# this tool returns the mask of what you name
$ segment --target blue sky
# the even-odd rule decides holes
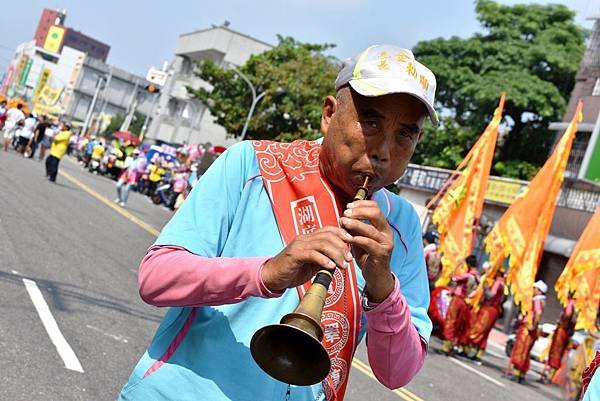
[[[174,0],[170,1],[146,0],[106,0],[100,1],[50,0],[45,1],[29,0],[4,2],[0,19],[0,75],[4,72],[17,44],[32,39],[43,7],[67,9],[66,25],[111,45],[108,63],[144,76],[150,66],[160,67],[163,61],[172,59],[177,35],[221,24],[228,19],[231,28],[269,43],[276,44],[276,34],[291,36],[301,41],[317,43],[333,43],[338,46],[330,52],[340,58],[347,58],[373,43],[393,43],[410,48],[419,41],[439,37],[468,36],[480,29],[474,13],[474,2],[470,0],[296,0],[212,0]],[[586,28],[592,28],[592,22],[585,19],[591,15],[600,13],[600,0],[555,0],[551,2],[564,4],[577,12],[576,21]],[[512,4],[531,1],[500,0],[501,3]],[[549,3],[543,0],[537,3]]]

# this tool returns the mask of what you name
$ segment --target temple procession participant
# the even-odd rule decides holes
[[[530,352],[538,335],[538,328],[545,304],[547,285],[544,281],[539,280],[534,283],[534,291],[533,304],[529,313],[531,313],[531,319],[527,316],[521,315],[519,320],[516,339],[514,343],[510,359],[510,363],[512,367],[511,374],[511,379],[523,384],[527,372],[530,366]]]
[[[424,249],[425,261],[427,268],[428,278],[430,291],[434,289],[436,280],[438,279],[441,272],[441,256],[438,250],[437,244],[437,240],[436,236],[433,232],[429,231],[423,235],[423,243]]]
[[[564,354],[566,352],[570,338],[574,331],[576,322],[575,303],[571,295],[567,302],[567,306],[562,310],[553,333],[547,362],[547,368],[545,372],[544,377],[547,382],[551,382],[555,374],[561,366]]]
[[[62,131],[57,134],[54,138],[50,149],[50,153],[45,162],[46,171],[46,175],[49,181],[55,182],[57,175],[60,161],[67,151],[69,140],[71,136],[71,128],[70,124],[64,123],[62,126]]]
[[[455,285],[452,295],[452,299],[448,308],[443,330],[443,337],[442,354],[450,355],[456,347],[459,354],[464,354],[465,348],[468,342],[468,332],[469,322],[471,318],[471,309],[465,300],[471,291],[475,289],[478,280],[477,261],[475,255],[470,255],[465,260],[465,267],[462,268],[463,272],[453,275],[452,280]]]
[[[504,267],[495,270],[495,275],[486,275],[482,277],[483,283],[483,291],[481,303],[478,311],[473,313],[473,317],[471,327],[469,328],[468,343],[472,357],[475,361],[480,362],[486,348],[489,335],[499,316],[504,296],[504,289],[505,285],[504,278]],[[487,272],[491,271],[491,267],[489,266],[489,262],[484,262],[483,269]]]
[[[423,365],[432,324],[426,314],[429,297],[419,217],[408,201],[383,189],[401,177],[421,137],[424,120],[428,116],[437,124],[433,103],[436,77],[407,50],[387,45],[377,45],[344,62],[335,84],[336,96],[325,97],[320,125],[324,140],[283,143],[267,141],[240,142],[227,150],[206,172],[147,253],[140,266],[140,294],[145,301],[156,306],[170,307],[152,342],[120,394],[120,400],[204,399],[209,400],[279,400],[287,397],[293,401],[343,400],[355,349],[366,333],[370,366],[380,382],[391,389],[406,385]],[[312,277],[322,268],[331,269],[334,276],[323,314],[324,340],[332,365],[328,378],[316,385],[291,387],[268,376],[253,360],[249,351],[251,336],[261,327],[278,322],[282,316],[294,310]],[[371,196],[368,200],[352,201],[358,187],[363,184],[365,175],[373,177],[368,186]]]

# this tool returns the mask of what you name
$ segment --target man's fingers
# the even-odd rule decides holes
[[[344,217],[341,221],[342,226],[348,230],[353,233],[353,237],[357,236],[362,236],[371,238],[378,241],[384,241],[384,235],[377,228],[370,224],[365,223],[361,221]],[[353,243],[353,239],[349,239],[348,242]]]
[[[344,230],[337,228],[337,230],[325,230],[318,232],[303,236],[299,242],[299,246],[295,250],[297,258],[305,263],[312,262],[324,267],[331,268],[338,266],[342,268],[346,267],[348,261],[352,259],[351,255],[348,250],[348,246],[347,242],[350,240],[351,236]],[[322,257],[313,260],[308,260],[307,257],[313,259],[314,254],[311,251],[316,251],[333,263],[333,267],[330,263],[324,264]],[[344,241],[341,237],[345,238]]]
[[[344,241],[347,241],[352,238],[352,235],[351,235],[343,228],[332,226],[325,226],[320,229],[313,234],[316,235],[324,232],[336,234],[335,235]]]
[[[347,208],[344,212],[344,216],[350,218],[358,220],[368,220],[377,230],[381,231],[388,230],[389,226],[381,210],[375,201],[356,201],[347,205]]]

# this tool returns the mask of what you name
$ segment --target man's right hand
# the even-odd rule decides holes
[[[279,291],[303,284],[313,277],[319,270],[326,269],[332,270],[337,267],[346,268],[352,257],[347,241],[352,239],[351,235],[341,227],[326,226],[312,233],[298,236],[277,255],[265,263],[262,269],[262,281],[270,291]]]

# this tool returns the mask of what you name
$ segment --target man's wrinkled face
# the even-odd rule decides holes
[[[362,185],[364,174],[372,175],[372,179],[369,185],[371,193],[398,180],[402,175],[421,137],[423,123],[427,113],[425,106],[418,100],[412,96],[404,94],[395,94],[376,97],[364,97],[353,91],[348,85],[339,90],[336,98],[331,96],[325,99],[321,124],[321,128],[324,135],[320,158],[320,169],[339,193],[350,198],[354,195],[356,189]]]

